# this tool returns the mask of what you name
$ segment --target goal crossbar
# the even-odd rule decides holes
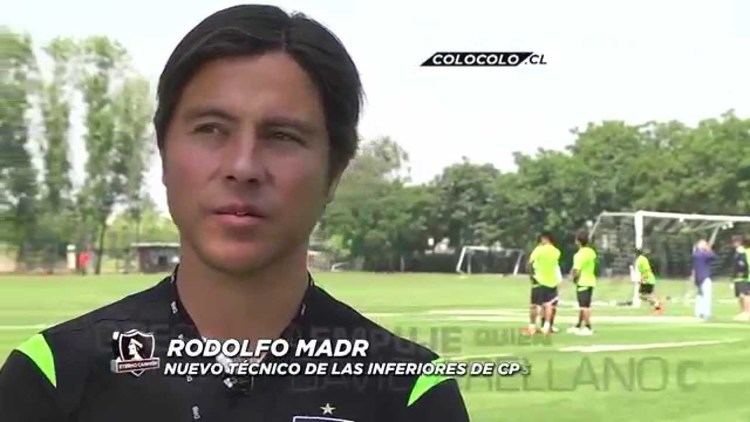
[[[628,217],[633,218],[635,230],[635,243],[636,247],[642,247],[643,243],[644,219],[649,218],[675,220],[680,222],[697,221],[703,223],[692,227],[686,225],[683,230],[685,232],[693,232],[714,229],[712,236],[714,239],[719,229],[723,227],[727,224],[740,223],[750,223],[750,216],[732,215],[718,215],[687,213],[664,212],[640,210],[633,212],[603,212],[599,215],[590,232],[592,238],[603,217]]]
[[[514,264],[513,275],[517,275],[519,272],[521,262],[524,255],[524,250],[513,248],[507,248],[487,246],[463,246],[460,253],[456,268],[456,273],[464,274],[468,272],[461,269],[469,251],[501,252],[517,253],[518,255]],[[469,274],[471,271],[471,262],[469,262]]]

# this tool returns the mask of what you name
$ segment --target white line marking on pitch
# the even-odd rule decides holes
[[[424,312],[425,314],[436,315],[504,315],[520,313],[528,313],[530,309],[526,308],[511,309],[513,308],[500,308],[498,309],[449,309],[431,310]]]
[[[372,312],[362,314],[369,318],[390,317],[396,317],[398,316],[409,315],[404,313],[382,312]]]
[[[730,328],[734,329],[741,328],[750,329],[750,324],[740,322],[730,323],[722,323],[706,322],[708,323],[704,323],[707,328]]]
[[[363,313],[368,318],[387,318],[404,317],[421,319],[427,318],[431,321],[498,322],[528,322],[528,310],[516,309],[499,309],[495,310],[487,309],[449,309],[447,310],[434,310],[423,312],[409,312],[405,313],[391,312],[379,312]],[[692,316],[672,316],[664,315],[660,316],[646,315],[595,315],[596,323],[613,324],[635,324],[682,325],[694,327],[700,325],[712,328],[750,328],[750,324],[736,323],[729,322],[725,323],[711,322],[707,323]],[[577,316],[558,314],[557,321],[563,323],[577,323]]]
[[[656,324],[693,323],[698,324],[700,323],[696,318],[688,316],[639,316],[595,316],[595,324],[603,323],[608,324],[630,324],[635,323]],[[523,318],[512,316],[464,316],[458,315],[449,318],[458,321],[504,322],[522,322],[527,321],[527,318]],[[574,323],[578,321],[577,317],[571,316],[558,316],[555,321],[563,323]]]
[[[49,326],[45,324],[37,324],[35,325],[0,325],[0,330],[20,330],[37,329],[41,329],[46,328]]]
[[[482,354],[478,355],[460,356],[446,356],[446,359],[457,361],[467,360],[480,358],[484,358],[503,357],[513,356],[513,354],[507,353],[498,353],[494,354]]]
[[[714,345],[726,343],[731,343],[741,341],[738,339],[732,339],[730,340],[696,341],[688,342],[653,343],[637,344],[613,344],[578,346],[571,346],[558,349],[561,352],[577,352],[590,353],[614,351],[621,351],[644,350],[665,348],[686,347],[695,346]]]

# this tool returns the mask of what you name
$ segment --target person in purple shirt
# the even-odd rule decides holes
[[[711,316],[712,286],[712,282],[711,278],[712,274],[711,266],[717,255],[712,251],[711,246],[705,239],[700,239],[696,244],[692,257],[693,263],[693,273],[694,279],[698,292],[695,302],[695,316],[704,320],[708,320]]]

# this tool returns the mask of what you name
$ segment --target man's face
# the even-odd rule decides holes
[[[218,59],[203,65],[184,88],[171,120],[162,154],[164,172],[163,177],[172,216],[181,233],[182,246],[212,268],[234,274],[247,274],[306,249],[308,237],[321,214],[330,195],[327,175],[329,143],[322,103],[317,88],[301,67],[285,53],[270,53],[257,56]]]

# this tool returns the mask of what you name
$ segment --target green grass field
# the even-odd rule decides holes
[[[532,366],[528,377],[463,377],[458,379],[473,421],[572,421],[605,420],[609,422],[640,420],[667,421],[750,421],[750,324],[731,321],[738,309],[726,281],[714,284],[714,321],[705,324],[692,319],[692,305],[681,300],[689,288],[685,281],[663,281],[657,287],[657,293],[680,299],[669,304],[664,316],[651,316],[649,310],[616,307],[608,304],[594,305],[594,337],[579,337],[563,333],[577,313],[573,306],[574,292],[568,282],[561,290],[562,303],[558,316],[561,333],[548,337],[521,337],[516,333],[527,322],[528,280],[524,278],[430,274],[317,273],[318,284],[384,326],[427,345],[444,356],[471,361],[497,361],[512,357],[525,358]],[[161,277],[152,275],[87,277],[31,277],[12,276],[0,277],[0,363],[16,345],[46,326],[60,322],[154,284]],[[626,300],[631,294],[630,282],[601,281],[593,300]],[[632,350],[595,351],[601,345],[630,345]],[[591,346],[585,352],[575,347]]]

